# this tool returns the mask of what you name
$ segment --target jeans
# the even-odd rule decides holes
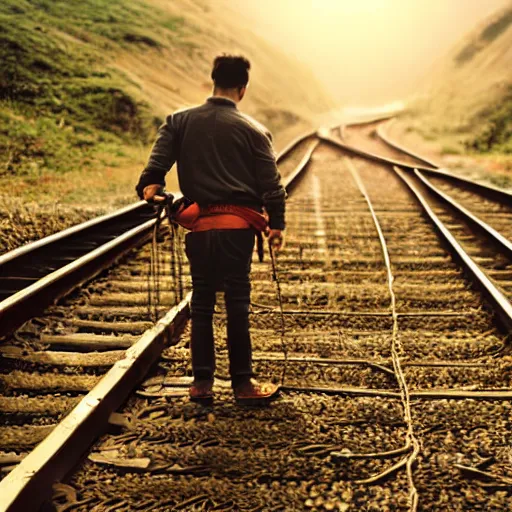
[[[250,282],[249,276],[255,235],[253,229],[232,229],[230,230],[213,230],[187,233],[185,241],[186,253],[190,263],[193,290],[191,308],[191,349],[193,374],[196,380],[213,379],[215,368],[215,357],[213,327],[213,315],[216,298],[216,291],[224,290],[227,315],[227,339],[232,385],[236,386],[245,380],[253,376],[251,342],[249,330]]]

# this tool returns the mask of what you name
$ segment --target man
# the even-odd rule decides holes
[[[191,400],[203,403],[212,403],[215,365],[214,342],[212,320],[217,290],[224,289],[227,314],[227,339],[232,385],[237,402],[250,404],[268,401],[278,393],[278,387],[271,383],[260,383],[254,378],[249,327],[250,285],[249,275],[255,236],[254,226],[261,230],[262,207],[268,215],[268,226],[263,228],[275,250],[280,250],[283,239],[286,194],[277,169],[270,134],[264,127],[237,109],[237,104],[244,98],[249,77],[250,62],[242,56],[224,55],[215,58],[211,75],[214,83],[213,95],[202,105],[179,111],[169,116],[161,127],[147,166],[142,173],[136,189],[142,199],[159,201],[163,188],[165,175],[176,160],[180,187],[184,196],[196,205],[200,215],[191,225],[192,232],[186,235],[185,248],[190,264],[193,290],[191,309],[191,350],[194,381],[189,391]]]

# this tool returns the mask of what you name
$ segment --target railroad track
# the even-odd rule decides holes
[[[510,481],[507,437],[510,426],[511,377],[507,341],[510,302],[493,301],[501,293],[492,280],[478,282],[482,261],[466,260],[453,248],[437,237],[442,225],[426,214],[416,175],[393,169],[392,164],[356,156],[323,135],[320,146],[307,139],[300,144],[302,163],[288,176],[291,192],[288,209],[287,243],[278,261],[286,329],[287,361],[281,354],[283,340],[279,334],[279,309],[267,262],[254,264],[252,331],[256,372],[279,379],[284,375],[283,397],[269,409],[251,410],[235,407],[228,387],[226,349],[222,346],[226,318],[216,315],[219,359],[216,404],[212,409],[189,404],[186,395],[190,372],[187,350],[188,327],[166,331],[187,314],[184,300],[129,350],[142,352],[138,345],[151,346],[151,337],[174,338],[170,344],[161,339],[156,354],[164,350],[157,366],[116,415],[110,416],[111,430],[102,436],[71,478],[55,486],[51,506],[58,510],[351,510],[403,510],[420,509],[448,510],[488,509],[507,510]],[[144,249],[113,271],[100,305],[83,304],[83,295],[72,298],[70,310],[86,311],[85,330],[96,326],[103,334],[108,319],[117,321],[111,332],[119,334],[121,325],[134,323],[130,308],[144,309],[143,297],[133,292],[141,286],[139,277],[131,284],[126,275],[141,275],[150,250]],[[0,484],[17,508],[34,502],[29,490],[63,477],[68,469],[53,472],[60,454],[29,479],[51,441],[49,437]],[[124,400],[117,396],[103,412],[102,420]],[[79,454],[86,449],[79,435],[74,446]],[[110,293],[122,283],[124,297]],[[176,298],[169,295],[163,305],[172,304]],[[94,318],[102,304],[109,308]],[[54,436],[67,429],[56,427]]]
[[[378,121],[345,128],[344,132],[347,143],[361,145],[368,151],[386,158],[399,158],[414,170],[414,175],[410,177],[415,186],[429,197],[435,214],[446,224],[463,247],[484,270],[506,297],[510,300],[512,296],[512,268],[510,264],[512,257],[512,194],[508,192],[475,182],[449,172],[438,169],[436,164],[414,153],[409,152],[389,139],[384,131],[385,123]]]
[[[153,208],[143,200],[106,215],[93,219],[21,247],[0,256],[0,340],[6,337],[26,321],[43,311],[45,307],[67,294],[78,285],[89,280],[118,260],[134,247],[142,244],[150,238],[155,222],[155,213]],[[300,159],[301,151],[314,134],[308,133],[293,140],[278,154],[278,160],[285,173],[293,170]]]
[[[72,421],[79,423],[70,428],[83,431],[70,434],[71,450],[93,438],[96,430],[87,422],[106,420],[101,404],[110,400],[121,402],[134,384],[134,377],[140,379],[151,365],[166,343],[172,343],[188,313],[189,297],[174,296],[176,276],[171,275],[169,256],[171,240],[168,233],[163,232],[160,254],[159,308],[148,310],[148,299],[157,300],[153,293],[148,296],[148,287],[155,288],[155,283],[148,280],[151,251],[151,238],[155,223],[155,211],[144,202],[140,202],[113,213],[56,234],[0,257],[1,284],[4,300],[0,302],[1,332],[3,342],[0,346],[0,469],[4,475],[20,463],[35,445],[47,437],[88,392],[101,386],[101,379],[114,371],[114,381],[98,391],[98,404],[84,417],[79,411]],[[308,134],[295,140],[277,156],[283,175],[293,173],[306,150],[310,138]],[[186,270],[181,278],[184,295],[189,287],[189,276]],[[145,338],[140,338],[159,319],[163,320]],[[42,477],[54,478],[49,469],[41,470]],[[29,503],[33,504],[33,497],[28,494]],[[21,503],[19,510],[29,510]]]

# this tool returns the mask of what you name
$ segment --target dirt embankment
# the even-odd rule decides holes
[[[391,129],[394,136],[434,157],[440,164],[480,179],[488,180],[499,186],[512,188],[512,1],[509,7],[498,12],[477,27],[454,47],[452,51],[431,70],[419,86],[420,93],[412,103],[409,113]]]

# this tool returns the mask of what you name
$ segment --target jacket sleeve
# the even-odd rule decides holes
[[[261,132],[257,132],[253,138],[253,152],[255,160],[255,172],[257,179],[262,201],[265,208],[269,215],[269,225],[271,229],[285,229],[285,208],[286,192],[282,184],[280,174],[277,168],[275,155],[272,146],[270,133],[267,135]]]
[[[138,182],[136,186],[136,191],[141,200],[143,197],[143,189],[147,186],[153,184],[158,184],[165,187],[165,176],[177,159],[177,144],[176,121],[173,115],[169,115],[163,125],[159,128],[157,137],[152,149],[148,162],[141,174]]]

